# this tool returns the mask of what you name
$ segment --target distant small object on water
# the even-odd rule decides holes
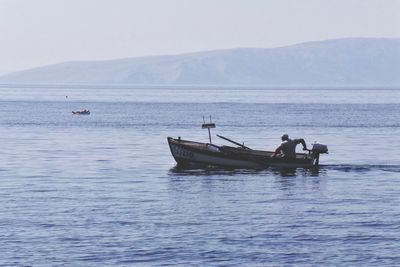
[[[65,98],[68,98],[68,95],[66,95]]]
[[[81,111],[72,111],[72,114],[75,115],[90,115],[90,111],[86,109],[85,109]]]

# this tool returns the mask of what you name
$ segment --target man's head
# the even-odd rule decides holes
[[[288,140],[289,138],[288,134],[284,134],[281,136],[281,140],[284,141]]]

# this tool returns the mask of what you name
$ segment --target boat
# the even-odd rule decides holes
[[[90,115],[90,111],[85,109],[81,111],[72,111],[72,114],[75,115]]]
[[[236,147],[223,145],[221,146],[212,144],[211,139],[210,129],[215,127],[214,123],[202,124],[202,128],[209,129],[209,143],[205,143],[186,140],[181,139],[181,137],[176,138],[168,137],[167,139],[171,153],[177,163],[177,167],[182,168],[201,168],[216,167],[234,169],[263,169],[271,167],[280,168],[308,168],[317,167],[319,163],[320,154],[328,153],[328,149],[326,145],[315,143],[312,148],[305,153],[296,153],[296,158],[288,160],[281,156],[273,157],[274,151],[255,150],[248,147],[223,136],[217,135],[219,137],[236,145]]]

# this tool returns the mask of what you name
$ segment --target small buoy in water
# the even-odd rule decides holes
[[[66,98],[68,98],[67,94],[65,97]]]

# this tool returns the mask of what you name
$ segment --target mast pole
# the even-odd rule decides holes
[[[208,123],[205,122],[205,119],[203,115],[203,122],[202,127],[203,129],[207,129],[208,131],[209,137],[209,141],[211,145],[212,143],[211,132],[211,128],[215,128],[215,123],[212,123],[212,119],[210,115],[210,122]]]
[[[209,127],[208,130],[209,136],[210,144],[212,144],[211,135],[211,131]],[[210,125],[212,123],[211,114],[210,116]]]

